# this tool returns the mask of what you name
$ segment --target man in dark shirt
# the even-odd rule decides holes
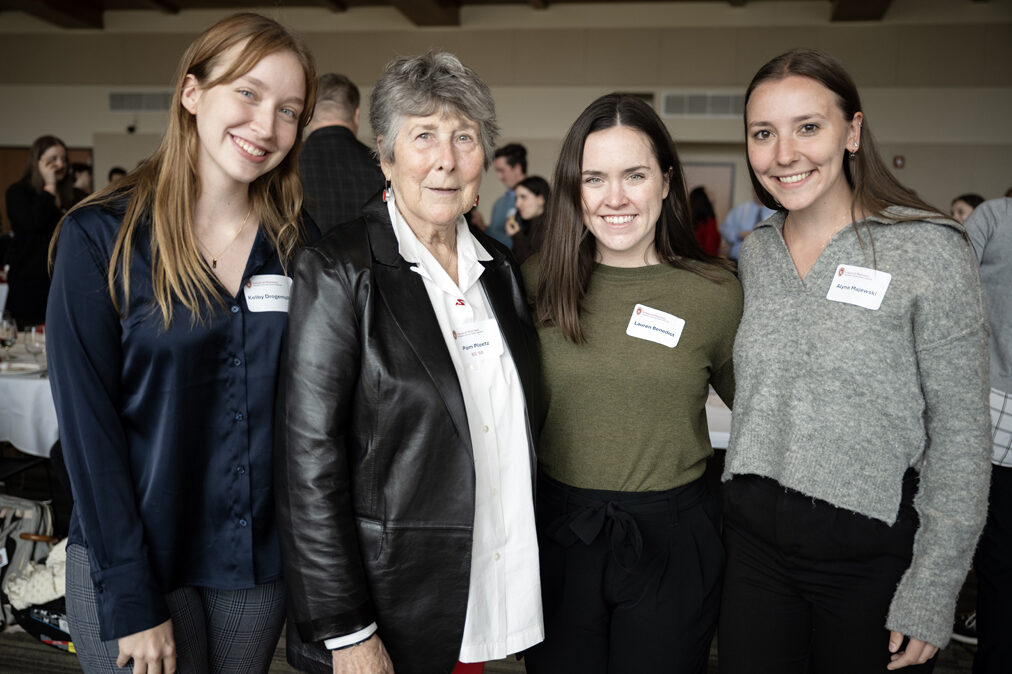
[[[305,208],[324,234],[338,224],[357,218],[364,203],[383,188],[384,180],[377,161],[369,148],[357,140],[360,95],[357,86],[341,74],[327,73],[319,78],[317,100],[312,120],[307,127],[308,136],[305,141],[299,157],[300,173],[305,194]]]

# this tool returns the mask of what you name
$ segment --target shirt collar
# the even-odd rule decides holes
[[[417,237],[396,206],[393,191],[388,189],[387,206],[388,212],[398,244],[398,252],[403,259],[413,265],[412,270],[439,285],[446,283],[452,285],[452,281],[433,256]],[[457,286],[466,292],[479,278],[484,269],[483,261],[490,261],[494,258],[476,239],[470,231],[465,218],[462,214],[456,221],[456,234],[458,281]]]

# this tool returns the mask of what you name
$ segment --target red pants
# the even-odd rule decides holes
[[[463,663],[458,661],[458,662],[453,671],[452,674],[483,674],[484,666],[485,663]]]

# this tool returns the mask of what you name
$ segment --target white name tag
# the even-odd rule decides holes
[[[828,300],[851,304],[872,310],[878,310],[883,300],[891,280],[891,274],[885,272],[857,266],[840,264],[838,267],[826,297]]]
[[[250,277],[244,288],[244,292],[247,305],[251,312],[267,312],[271,311],[288,313],[289,307],[290,290],[292,283],[292,279],[282,275],[258,275]]]
[[[673,315],[640,304],[636,304],[626,330],[626,334],[633,337],[650,341],[672,348],[678,343],[685,324],[685,320]]]
[[[487,358],[498,357],[503,353],[503,341],[496,319],[488,319],[483,321],[479,321],[466,325],[461,331],[454,331],[453,336],[464,362],[470,362]]]

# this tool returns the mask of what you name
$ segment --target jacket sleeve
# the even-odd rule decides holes
[[[894,594],[886,627],[942,648],[949,641],[958,592],[969,568],[975,546],[985,520],[990,469],[991,443],[988,403],[988,331],[976,264],[969,246],[951,229],[944,244],[933,250],[943,274],[923,285],[923,292],[917,297],[912,327],[924,404],[924,420],[927,442],[920,471],[920,486],[914,502],[920,521],[914,541],[912,561]]]
[[[47,248],[55,227],[61,216],[60,211],[52,194],[45,191],[37,193],[28,185],[19,182],[11,185],[6,194],[6,208],[17,247],[22,250],[36,250],[40,247]]]
[[[304,642],[311,642],[355,633],[375,622],[375,612],[368,591],[352,505],[353,478],[349,448],[350,428],[361,361],[360,324],[353,288],[343,270],[316,248],[305,248],[298,254],[294,266],[288,333],[283,351],[277,412],[276,485],[279,530],[286,581],[297,627]]]
[[[102,640],[120,638],[157,625],[170,618],[162,591],[150,564],[137,505],[126,437],[119,415],[122,360],[120,321],[109,294],[106,278],[108,258],[102,246],[92,238],[87,224],[88,212],[79,219],[74,215],[67,217],[61,230],[47,312],[48,364],[60,430],[60,437],[75,501],[75,509],[88,549]]]

